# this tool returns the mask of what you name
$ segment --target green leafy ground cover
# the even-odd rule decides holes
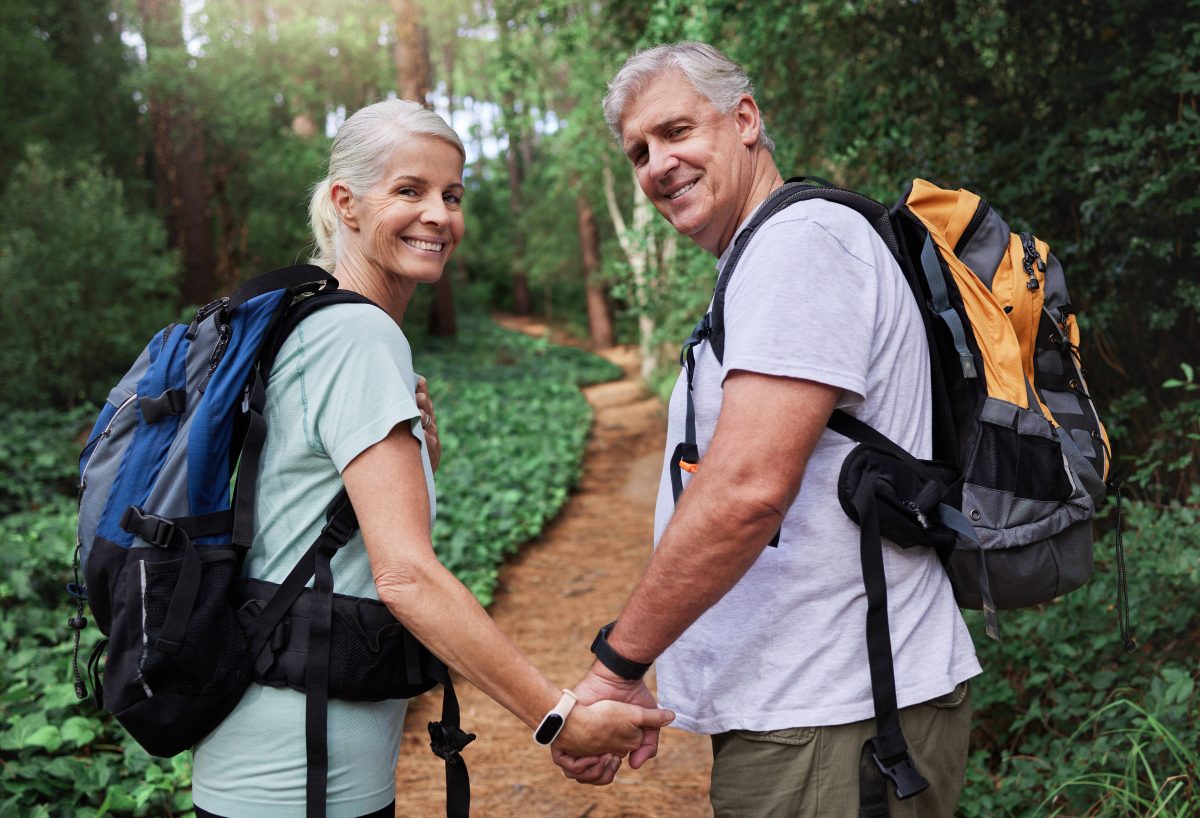
[[[65,593],[74,545],[75,507],[72,479],[79,431],[91,420],[89,412],[9,412],[0,446],[0,651],[0,816],[187,815],[191,810],[189,755],[167,760],[151,758],[90,704],[77,702],[69,669],[72,648],[65,623],[71,613]],[[479,322],[462,328],[456,342],[429,340],[418,345],[417,364],[430,382],[442,432],[444,456],[437,478],[439,518],[433,537],[440,556],[485,604],[490,602],[499,563],[522,542],[536,535],[562,504],[579,477],[592,412],[577,386],[617,378],[620,369],[600,358]],[[91,627],[79,650],[84,664],[100,634]]]

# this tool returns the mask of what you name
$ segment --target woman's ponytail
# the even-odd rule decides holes
[[[336,252],[335,243],[338,226],[338,218],[330,195],[331,183],[330,178],[325,178],[315,186],[309,206],[309,213],[315,251],[309,262],[332,273],[336,262]]]

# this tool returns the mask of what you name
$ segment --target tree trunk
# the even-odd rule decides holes
[[[216,288],[215,259],[208,179],[206,175],[203,139],[197,124],[181,101],[169,94],[156,89],[149,89],[148,104],[153,134],[156,197],[160,208],[165,214],[169,243],[180,250],[183,264],[183,277],[180,294],[184,304],[205,304],[214,296]],[[138,10],[141,15],[148,62],[163,58],[158,54],[183,54],[182,10],[178,0],[138,0]]]
[[[583,275],[585,288],[590,342],[593,347],[604,349],[612,346],[614,339],[612,322],[608,305],[603,288],[596,284],[600,261],[599,250],[599,239],[596,227],[594,210],[590,201],[583,192],[579,192],[575,199],[581,250]]]
[[[653,343],[655,324],[650,309],[651,292],[654,288],[653,276],[669,266],[674,254],[675,243],[673,235],[658,248],[649,229],[654,212],[649,200],[641,194],[635,176],[633,186],[633,227],[629,230],[616,200],[615,185],[610,168],[606,165],[603,171],[603,181],[609,213],[614,225],[620,245],[630,266],[634,287],[634,301],[637,313],[638,341],[641,360],[640,375],[645,380],[649,380],[657,366],[657,358]],[[634,236],[645,236],[645,243],[640,245]]]
[[[505,92],[504,102],[508,127],[508,142],[505,156],[507,168],[511,219],[513,224],[511,274],[513,290],[514,310],[518,315],[529,315],[531,308],[527,277],[525,271],[525,246],[524,235],[520,221],[523,207],[522,192],[524,177],[524,167],[521,160],[512,92]]]
[[[421,10],[413,0],[390,0],[395,17],[397,37],[393,52],[397,76],[397,88],[400,97],[426,104],[432,85],[428,32],[421,18]]]

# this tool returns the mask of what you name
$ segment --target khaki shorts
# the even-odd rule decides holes
[[[716,818],[851,818],[858,815],[859,798],[858,781],[859,760],[863,744],[875,734],[875,723],[873,719],[843,725],[786,729],[763,732],[732,731],[712,736],[714,758],[710,796]],[[889,788],[889,810],[892,818],[952,818],[963,785],[971,721],[968,682],[964,682],[944,696],[900,710],[901,725],[916,767],[929,782],[929,789],[904,801],[896,801]]]

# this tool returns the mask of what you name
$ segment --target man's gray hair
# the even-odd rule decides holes
[[[630,56],[609,84],[603,103],[605,121],[617,140],[621,140],[620,123],[627,106],[653,79],[670,70],[679,70],[697,92],[709,100],[718,113],[729,114],[743,94],[754,96],[753,84],[743,69],[714,47],[703,43],[685,41],[677,43],[662,45],[637,52]],[[775,144],[760,121],[759,144],[769,152],[774,152]]]

